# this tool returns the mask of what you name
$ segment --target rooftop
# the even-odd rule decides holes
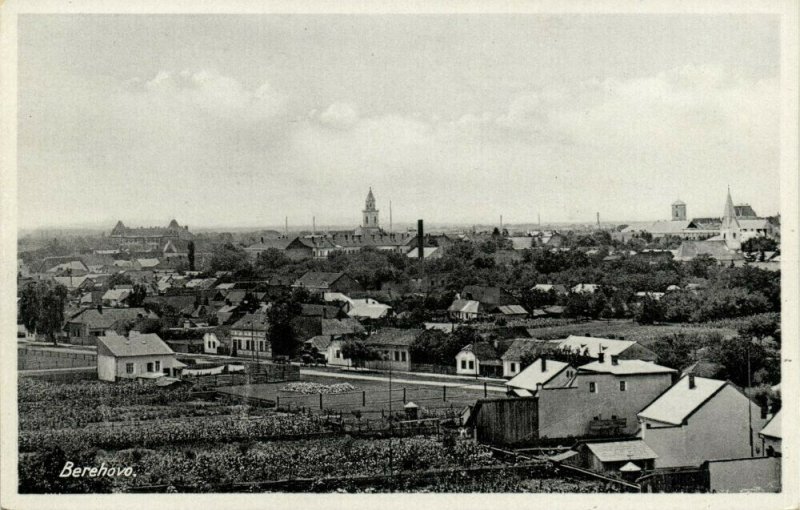
[[[173,350],[156,334],[142,334],[132,331],[129,338],[114,333],[103,336],[97,337],[98,354],[119,357],[146,356],[157,355],[174,355]]]
[[[569,366],[567,363],[553,360],[546,360],[545,366],[545,370],[542,370],[542,358],[539,358],[506,383],[509,387],[525,389],[531,391],[536,391],[538,384],[545,384],[563,370]]]
[[[695,388],[689,389],[689,376],[684,376],[676,383],[639,413],[638,417],[670,424],[679,425],[683,423],[686,418],[723,388],[728,383],[725,381],[705,378],[695,377]]]
[[[643,460],[655,459],[659,456],[642,440],[632,440],[629,441],[585,443],[586,447],[602,462],[613,462]]]

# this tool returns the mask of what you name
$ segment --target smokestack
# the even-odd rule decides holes
[[[417,229],[418,251],[418,259],[424,259],[424,233],[423,220],[418,218]]]
[[[542,368],[542,372],[546,372],[547,369],[546,364],[546,359],[544,358],[542,358],[542,362],[541,364]]]
[[[696,385],[695,379],[695,375],[693,374],[689,374],[688,381],[688,385],[689,389],[695,389]]]
[[[316,229],[315,216],[312,216],[312,235],[315,235],[316,233]]]
[[[392,217],[392,203],[390,199],[389,204],[389,229],[390,233],[393,232]]]
[[[600,215],[598,211],[596,214],[597,221],[596,219],[597,222],[597,226],[600,226]]]
[[[285,219],[285,235],[288,239],[288,216],[286,216]]]
[[[604,363],[605,359],[605,356],[603,352],[599,352],[598,355],[598,359],[599,363]]]
[[[500,215],[500,229],[501,233],[503,229],[503,217],[504,216]]]
[[[538,226],[541,226],[541,217],[540,213],[537,213],[537,216]]]

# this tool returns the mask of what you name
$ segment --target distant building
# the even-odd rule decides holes
[[[379,360],[371,360],[366,362],[367,368],[372,368],[386,370],[390,369],[394,370],[409,371],[411,366],[411,359],[410,348],[413,343],[425,330],[419,329],[384,328],[375,332],[364,341],[366,345],[379,353],[383,359]]]
[[[672,215],[671,217],[672,221],[685,221],[687,217],[686,210],[686,203],[679,199],[675,201],[672,205]]]
[[[621,340],[596,337],[571,335],[556,345],[561,349],[579,353],[585,356],[599,360],[601,353],[607,357],[616,356],[620,359],[630,359],[648,361],[656,361],[657,357],[653,351],[641,345],[637,342],[628,340]]]
[[[460,375],[467,375],[495,377],[502,375],[502,361],[495,347],[491,344],[487,342],[475,342],[464,347],[456,356],[456,373]]]
[[[505,384],[511,394],[522,397],[536,396],[539,390],[544,387],[566,387],[575,375],[576,369],[567,363],[544,358],[537,358],[533,363],[520,371],[518,365],[505,374],[516,371],[516,374]]]
[[[96,308],[90,308],[84,310],[67,320],[65,328],[69,337],[74,340],[81,339],[88,339],[103,336],[112,330],[116,324],[124,322],[131,322],[141,318],[152,317],[144,308],[105,308],[99,306]]]
[[[184,364],[178,361],[172,349],[155,334],[142,334],[132,331],[129,338],[116,334],[110,334],[97,339],[97,368],[99,380],[113,382],[119,379],[156,379],[166,375],[177,376]]]
[[[180,226],[174,218],[167,227],[146,227],[132,228],[126,226],[119,220],[110,233],[110,238],[118,241],[123,245],[141,245],[152,248],[157,249],[164,245],[166,241],[171,239],[190,240],[195,236],[188,230],[188,226]]]
[[[360,283],[346,273],[340,272],[328,272],[308,271],[295,281],[292,287],[305,289],[314,294],[321,294],[327,292],[337,292],[345,294],[355,291],[363,291],[364,289]]]
[[[362,223],[358,230],[357,228],[356,234],[363,235],[370,235],[379,234],[381,230],[379,222],[379,211],[376,207],[375,199],[370,186],[365,203],[365,208],[362,212]]]
[[[261,312],[245,314],[230,327],[230,334],[232,345],[236,350],[236,355],[240,357],[268,358],[272,358],[272,349],[269,337],[269,322],[265,313]]]

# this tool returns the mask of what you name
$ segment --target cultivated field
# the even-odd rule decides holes
[[[645,347],[662,337],[680,333],[694,334],[699,333],[718,333],[725,337],[736,336],[737,331],[730,327],[724,327],[693,325],[641,325],[629,320],[611,320],[607,321],[598,320],[577,323],[531,328],[530,332],[538,339],[560,339],[572,335],[600,337],[622,337],[626,340],[637,341]]]

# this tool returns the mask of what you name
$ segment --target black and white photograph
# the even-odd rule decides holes
[[[777,1],[709,3],[706,12],[683,3],[546,3],[253,4],[216,1],[203,4],[10,2],[1,8],[3,60],[2,225],[3,255],[2,508],[89,508],[83,495],[106,508],[204,508],[226,508],[423,507],[459,508],[574,504],[582,508],[787,508],[797,505],[798,333],[797,4]]]

